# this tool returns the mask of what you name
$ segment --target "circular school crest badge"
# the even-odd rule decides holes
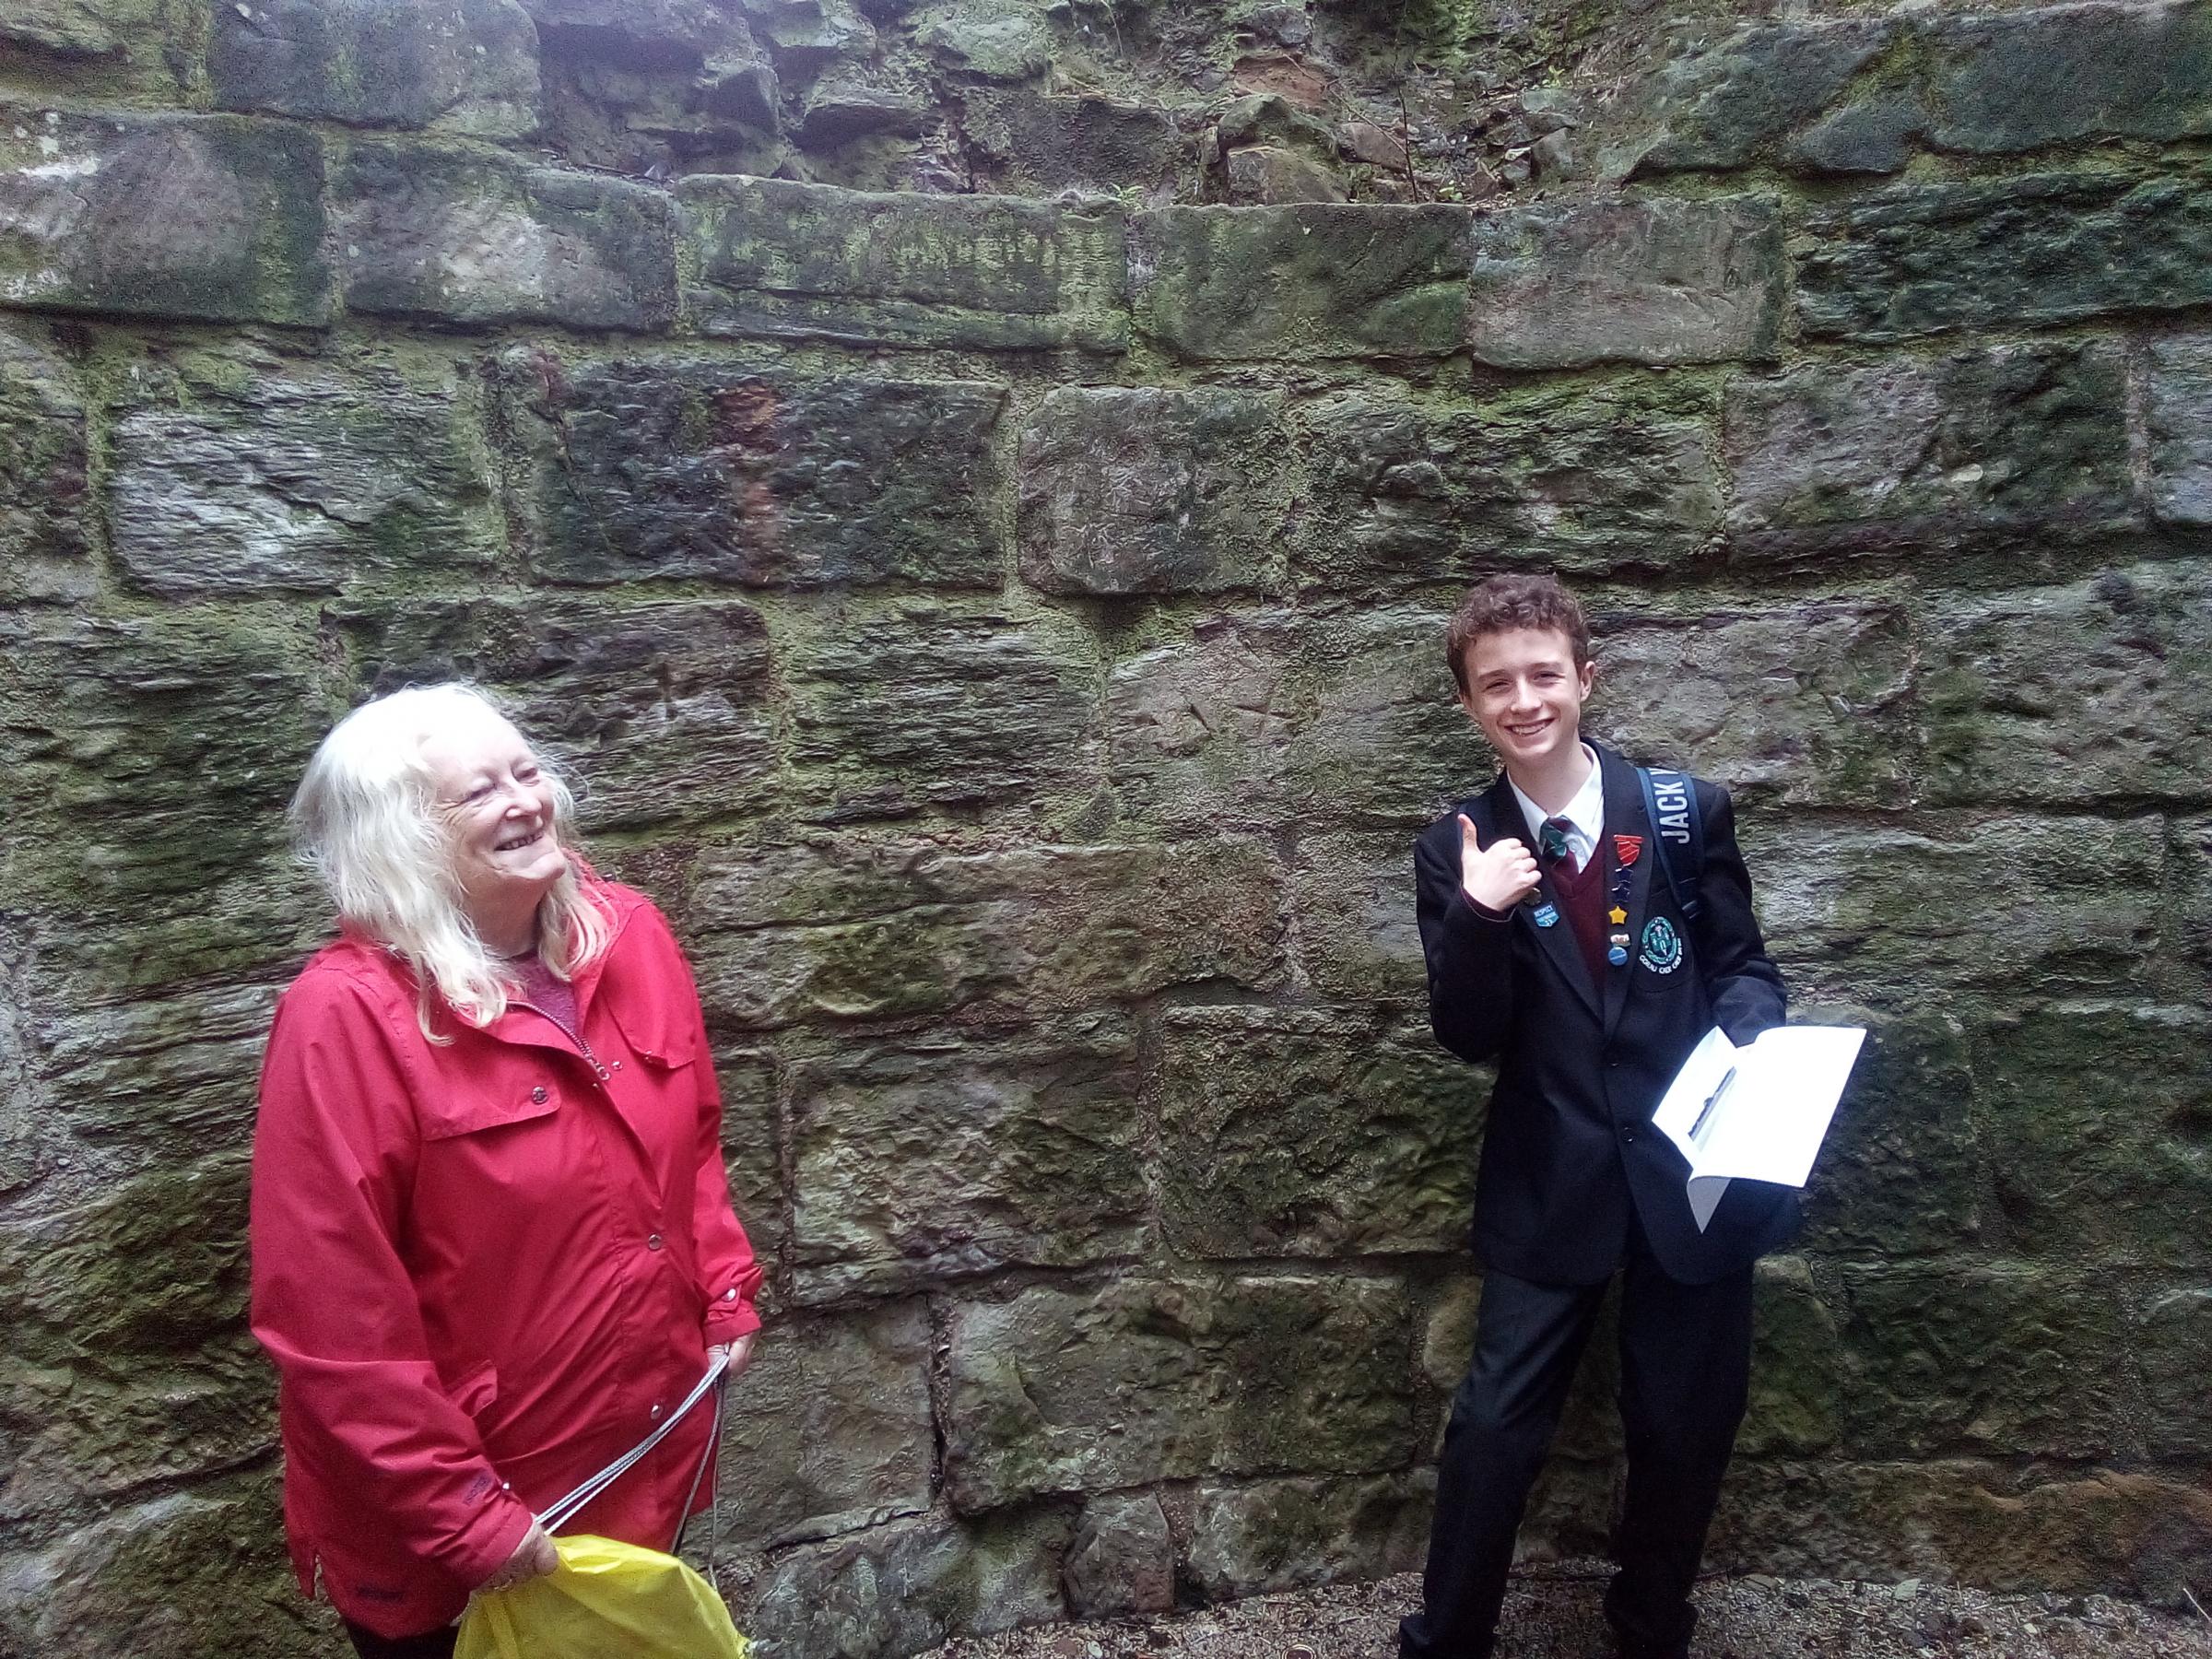
[[[1673,924],[1664,917],[1654,917],[1646,924],[1641,936],[1639,960],[1643,967],[1661,974],[1670,974],[1680,966],[1683,954],[1681,940]]]

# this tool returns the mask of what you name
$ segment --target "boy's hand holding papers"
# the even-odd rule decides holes
[[[1716,1027],[1708,1032],[1688,1058],[1653,1113],[1653,1123],[1679,1149],[1691,1167],[1687,1194],[1699,1229],[1703,1231],[1731,1179],[1743,1178],[1793,1186],[1805,1184],[1864,1038],[1863,1028],[1795,1026],[1773,1028],[1740,1050]]]

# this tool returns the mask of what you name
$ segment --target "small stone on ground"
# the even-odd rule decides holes
[[[1697,1659],[2212,1659],[2212,1623],[2192,1613],[2178,1616],[2109,1597],[1994,1594],[1910,1580],[1895,1584],[1754,1576],[1708,1579],[1697,1593],[1701,1622],[1692,1651]],[[946,1643],[928,1659],[1379,1659],[1394,1653],[1396,1620],[1418,1603],[1419,1577],[1406,1574],[1377,1582],[1267,1595],[1159,1618],[1037,1627]],[[1609,1659],[1614,1652],[1598,1602],[1610,1570],[1598,1562],[1566,1562],[1523,1569],[1510,1585],[1496,1659]]]

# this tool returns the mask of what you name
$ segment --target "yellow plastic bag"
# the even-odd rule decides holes
[[[670,1555],[598,1536],[582,1535],[555,1539],[561,1565],[555,1572],[499,1591],[475,1595],[460,1625],[454,1659],[749,1659],[750,1642],[736,1630],[721,1598],[694,1571]]]

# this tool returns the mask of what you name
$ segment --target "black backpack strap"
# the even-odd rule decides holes
[[[1704,865],[1701,818],[1696,808],[1693,781],[1687,774],[1669,770],[1637,768],[1648,821],[1654,837],[1660,867],[1684,922],[1694,924],[1700,919],[1702,904],[1699,890]]]

